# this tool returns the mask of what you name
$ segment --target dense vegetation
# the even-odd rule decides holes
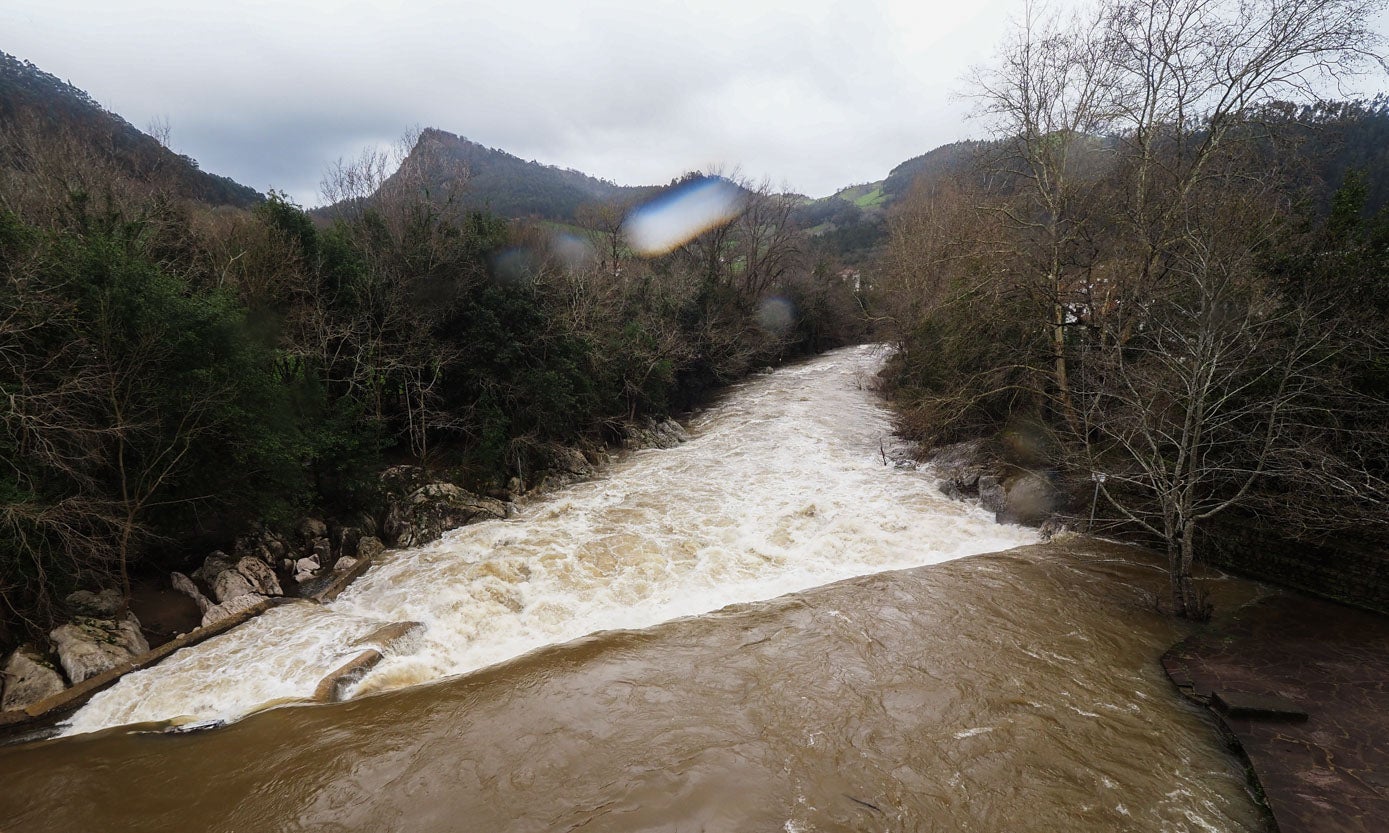
[[[339,203],[317,220],[278,194],[247,210],[192,201],[78,141],[51,143],[8,129],[0,172],[0,389],[7,401],[0,430],[0,643],[49,624],[66,592],[78,586],[129,585],[129,572],[153,557],[175,563],[223,544],[255,522],[284,524],[309,509],[339,513],[373,508],[375,476],[385,465],[405,461],[426,465],[474,489],[496,493],[545,466],[560,444],[616,439],[622,422],[671,413],[754,368],[857,337],[857,299],[806,257],[782,199],[750,188],[734,217],[656,258],[636,258],[623,239],[624,204],[588,205],[578,234],[503,219],[472,208],[456,183],[423,182],[409,165],[400,177],[342,165],[330,175],[329,189],[366,186],[361,197]],[[790,317],[766,316],[772,298]]]
[[[1382,210],[1389,179],[1385,156],[1386,102],[1289,104],[1285,100],[1362,66],[1381,44],[1365,28],[1378,3],[1336,0],[1243,4],[1108,0],[1082,18],[1027,19],[1015,32],[997,65],[976,78],[978,101],[999,128],[999,140],[975,147],[975,163],[958,176],[923,180],[895,218],[880,307],[901,348],[889,373],[907,433],[932,444],[982,436],[997,436],[1015,464],[1048,473],[1063,495],[1084,497],[1071,516],[1152,539],[1169,551],[1175,611],[1196,616],[1205,608],[1190,579],[1202,532],[1218,514],[1242,512],[1307,533],[1383,522],[1389,461],[1382,429],[1389,395],[1383,339],[1389,331],[1383,294],[1389,277],[1389,215]]]
[[[12,137],[17,132],[28,134],[28,143],[69,144],[72,155],[84,155],[89,148],[100,147],[107,160],[125,176],[159,182],[168,193],[217,205],[253,206],[264,198],[261,194],[226,177],[201,171],[194,159],[174,153],[153,136],[144,133],[93,101],[86,93],[27,62],[0,51],[0,122],[5,124]],[[17,161],[4,155],[17,151],[12,141],[0,155],[0,167]]]

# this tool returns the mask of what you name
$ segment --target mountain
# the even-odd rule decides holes
[[[846,187],[830,196],[816,200],[805,200],[793,213],[794,219],[814,237],[818,249],[836,254],[847,262],[857,262],[869,257],[888,239],[887,219],[896,205],[907,196],[917,182],[943,179],[967,172],[988,143],[972,141],[964,141],[945,145],[903,162],[892,169],[885,179]]]
[[[409,175],[420,179],[424,187],[432,191],[442,191],[461,175],[467,179],[459,196],[466,207],[488,210],[505,218],[535,218],[571,223],[580,205],[639,197],[654,190],[650,188],[621,186],[577,171],[525,160],[499,149],[490,148],[468,139],[439,129],[426,128],[396,173],[382,187],[390,188],[398,177]]]
[[[154,183],[182,197],[217,205],[249,207],[265,199],[260,193],[229,178],[201,171],[193,158],[174,153],[155,139],[97,104],[87,93],[16,57],[0,52],[0,122],[6,135],[0,135],[0,168],[21,168],[33,162],[36,149],[57,146],[112,167],[129,178]]]

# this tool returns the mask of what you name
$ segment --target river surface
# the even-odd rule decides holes
[[[961,559],[1033,542],[1032,530],[994,525],[986,512],[939,496],[928,473],[894,466],[888,418],[869,388],[882,356],[862,346],[749,380],[691,422],[692,440],[677,449],[637,451],[598,478],[535,501],[514,519],[466,527],[427,547],[391,553],[331,605],[290,604],[125,679],[76,713],[60,739],[0,750],[0,831],[656,831],[1258,831],[1264,822],[1246,793],[1244,771],[1219,742],[1210,719],[1178,697],[1155,660],[1183,632],[1153,610],[1148,594],[1163,587],[1162,571],[1141,551],[1080,539]],[[271,708],[307,700],[324,676],[371,643],[387,657],[335,704]],[[221,728],[170,736],[156,728],[215,719],[238,721]],[[383,624],[421,622],[408,638],[371,642]],[[1220,581],[1215,595],[1232,603],[1258,592],[1243,582]]]

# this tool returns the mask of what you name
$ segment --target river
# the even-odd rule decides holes
[[[889,418],[870,389],[881,354],[859,346],[748,380],[691,421],[692,440],[677,449],[630,453],[599,478],[536,500],[513,519],[468,526],[429,546],[390,554],[330,605],[292,604],[126,678],[76,713],[59,739],[0,750],[0,830],[678,831],[1261,830],[1239,763],[1220,745],[1209,718],[1176,696],[1155,660],[1182,632],[1179,625],[1153,612],[1145,594],[1162,587],[1161,571],[1140,551],[1082,539],[963,559],[1034,542],[1033,530],[995,525],[985,512],[938,495],[928,473],[894,466]],[[305,701],[326,673],[363,649],[384,624],[418,621],[410,637],[377,645],[387,657],[334,704],[272,708]],[[212,720],[236,721],[225,727],[171,736],[158,728]],[[1247,598],[1256,588],[1229,580],[1215,589],[1229,599]]]

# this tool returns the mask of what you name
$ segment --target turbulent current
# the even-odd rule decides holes
[[[889,419],[869,389],[881,357],[864,346],[749,380],[693,420],[688,444],[627,455],[601,476],[533,502],[514,518],[466,527],[427,547],[390,553],[331,605],[289,604],[123,680],[79,710],[57,740],[0,750],[0,830],[667,831],[1260,830],[1262,818],[1245,792],[1243,771],[1219,743],[1207,718],[1177,697],[1155,660],[1181,629],[1153,611],[1147,594],[1162,585],[1162,575],[1141,551],[1080,539],[961,559],[1034,542],[1032,530],[997,525],[980,509],[940,497],[928,472],[893,465]],[[368,645],[386,656],[336,704],[271,709],[311,698],[322,678]],[[157,734],[154,727],[242,718],[229,726],[181,735]],[[1216,593],[1237,601],[1257,591],[1226,580]],[[384,625],[418,622],[405,638],[380,636]]]

